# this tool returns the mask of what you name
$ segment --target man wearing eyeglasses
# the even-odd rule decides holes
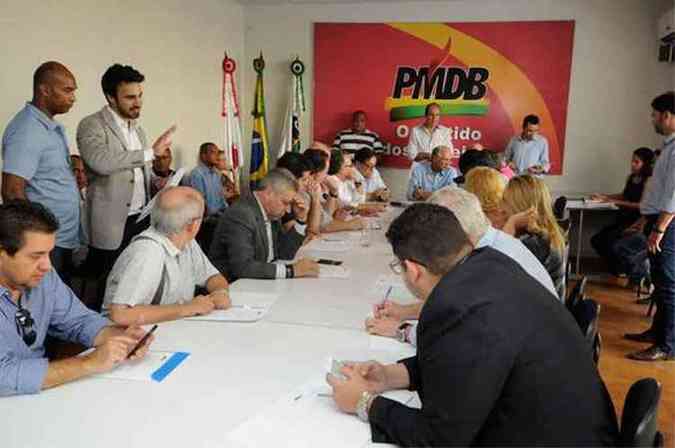
[[[390,192],[376,167],[377,163],[377,156],[371,149],[365,147],[356,152],[354,159],[356,168],[354,172],[354,178],[355,182],[361,182],[364,187],[367,201],[388,201],[390,197]]]
[[[0,205],[0,396],[35,393],[89,375],[108,371],[126,360],[129,353],[145,333],[140,327],[113,327],[108,320],[85,307],[54,271],[50,262],[49,255],[55,244],[58,221],[46,208],[36,203],[20,200]],[[96,349],[86,355],[50,362],[45,356],[44,339],[48,335]],[[144,357],[151,338],[129,359],[138,359]]]
[[[543,285],[531,278],[514,260],[490,247],[475,251],[454,214],[446,208],[435,204],[413,204],[393,221],[386,234],[400,266],[401,277],[409,291],[425,302],[417,331],[418,346],[416,355],[393,364],[383,365],[375,361],[348,363],[341,371],[346,380],[328,373],[327,380],[332,387],[335,404],[344,412],[353,413],[370,425],[372,441],[407,446],[613,446],[618,436],[617,422],[607,393],[582,335],[570,314],[559,312],[560,306]],[[421,410],[378,395],[392,389],[407,389],[419,392]]]

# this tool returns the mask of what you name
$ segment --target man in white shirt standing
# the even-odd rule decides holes
[[[441,146],[449,148],[452,152],[453,147],[450,132],[450,128],[440,125],[441,107],[436,103],[431,103],[426,106],[425,113],[425,121],[411,130],[409,141],[407,149],[409,159],[415,162],[425,161],[431,159],[431,153],[434,148]]]
[[[147,142],[145,132],[137,123],[143,102],[143,86],[144,76],[133,67],[115,64],[106,70],[101,81],[102,89],[108,104],[99,111],[83,119],[79,124],[77,132],[78,147],[87,171],[89,182],[87,202],[87,222],[90,233],[89,263],[99,269],[104,284],[105,278],[119,255],[133,237],[147,228],[150,222],[146,219],[137,223],[139,214],[148,201],[150,192],[151,164],[155,156],[162,156],[170,145],[175,126],[171,127],[160,136],[151,147]],[[103,296],[103,291],[99,291],[99,297]]]
[[[513,137],[508,144],[505,150],[505,160],[514,171],[519,175],[523,174],[542,175],[549,172],[550,168],[548,140],[545,137],[539,134],[539,127],[540,121],[538,116],[534,115],[528,115],[523,119],[522,133]]]

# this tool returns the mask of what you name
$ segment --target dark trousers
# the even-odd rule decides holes
[[[147,217],[137,224],[136,221],[138,215],[134,215],[127,218],[125,225],[122,242],[118,248],[113,250],[106,250],[90,246],[86,262],[89,272],[98,278],[97,291],[97,302],[95,308],[99,310],[105,296],[105,288],[108,275],[112,269],[117,259],[134,237],[148,228],[150,223],[149,217]]]
[[[70,286],[73,272],[72,255],[73,250],[56,246],[50,253],[50,260],[53,268],[57,273],[66,285]]]
[[[626,273],[633,284],[639,284],[640,280],[644,278],[649,278],[650,267],[648,258],[647,239],[641,232],[637,232],[625,236],[616,242],[613,249],[618,259],[620,265],[620,269]]]
[[[652,296],[656,302],[657,309],[652,324],[652,329],[656,336],[657,344],[665,351],[671,355],[675,355],[675,220],[673,220],[668,227],[660,243],[661,250],[655,254],[649,253],[652,279],[655,288]],[[645,230],[647,236],[656,224],[657,215],[649,216]]]
[[[591,237],[591,244],[595,251],[607,262],[610,273],[617,275],[622,273],[614,250],[614,246],[623,236],[624,227],[617,224],[612,225],[604,228],[596,234]]]

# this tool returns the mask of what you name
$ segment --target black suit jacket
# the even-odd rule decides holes
[[[443,278],[430,295],[421,312],[418,329],[418,351],[416,356],[402,361],[408,370],[412,390],[418,390],[423,408],[418,411],[382,397],[375,399],[369,412],[373,440],[408,446],[605,446],[615,443],[618,432],[614,409],[591,356],[590,350],[572,316],[557,302],[551,300],[550,293],[508,257],[490,248],[478,250]]]
[[[251,194],[243,197],[224,211],[218,221],[209,252],[209,258],[216,268],[231,281],[244,278],[274,279],[276,275],[276,265],[268,262],[268,239],[263,216],[255,197]],[[293,229],[287,232],[283,231],[279,221],[271,222],[275,253],[272,258],[282,260],[293,259],[304,240],[304,236]]]

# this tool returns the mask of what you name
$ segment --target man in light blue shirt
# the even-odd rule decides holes
[[[654,167],[653,174],[643,195],[640,206],[641,214],[646,218],[645,233],[647,237],[652,279],[655,288],[652,297],[656,300],[657,310],[650,329],[642,333],[627,334],[626,338],[634,341],[652,343],[649,348],[627,355],[632,359],[644,361],[675,360],[675,224],[673,218],[675,214],[675,91],[670,91],[659,96],[652,101],[652,119],[655,131],[665,137],[664,147]]]
[[[428,199],[432,193],[442,188],[450,185],[454,185],[454,180],[458,175],[456,170],[451,166],[452,156],[452,152],[451,148],[443,146],[438,146],[432,150],[431,162],[424,161],[414,164],[411,173],[407,193],[408,200],[412,200],[423,201]]]
[[[445,207],[454,213],[472,245],[477,249],[488,247],[495,249],[517,262],[524,271],[552,294],[551,300],[559,300],[553,281],[544,267],[530,251],[517,239],[497,229],[492,228],[489,221],[482,210],[480,203],[477,197],[471,193],[458,187],[450,186],[437,191],[429,198],[428,202]],[[418,318],[423,302],[410,305],[402,305],[392,302],[387,302],[378,306],[375,318],[366,320],[366,328],[370,333],[388,336],[396,337],[401,341],[416,345],[416,322],[407,324],[405,320]],[[561,305],[561,311],[566,312]]]
[[[228,205],[225,199],[222,181],[222,174],[218,171],[217,167],[219,159],[219,147],[213,143],[203,143],[200,147],[200,160],[197,166],[192,171],[190,175],[185,182],[186,186],[190,186],[200,192],[204,198],[206,205],[206,217],[217,215],[226,209]]]
[[[79,247],[80,200],[76,180],[71,169],[68,144],[63,125],[54,120],[54,116],[67,113],[75,102],[76,81],[71,72],[62,64],[55,62],[46,62],[36,69],[33,79],[33,99],[7,124],[2,141],[3,170],[2,177],[2,197],[5,202],[14,199],[27,199],[44,205],[57,217],[60,226],[57,234],[56,247],[51,255],[53,266],[65,282],[70,282],[72,250]]]
[[[54,246],[58,223],[53,214],[39,204],[21,200],[16,200],[0,206],[0,396],[35,393],[85,376],[110,370],[127,359],[129,353],[146,333],[139,327],[113,327],[108,320],[85,307],[52,269],[48,254]],[[44,340],[47,335],[95,348],[90,354],[50,362],[45,356]],[[138,359],[144,356],[151,338],[129,359]]]
[[[541,175],[549,172],[550,168],[549,153],[549,146],[546,138],[538,134],[540,119],[535,115],[527,115],[523,121],[523,130],[521,134],[513,137],[508,144],[505,150],[505,160],[514,171],[518,174],[526,174]]]

